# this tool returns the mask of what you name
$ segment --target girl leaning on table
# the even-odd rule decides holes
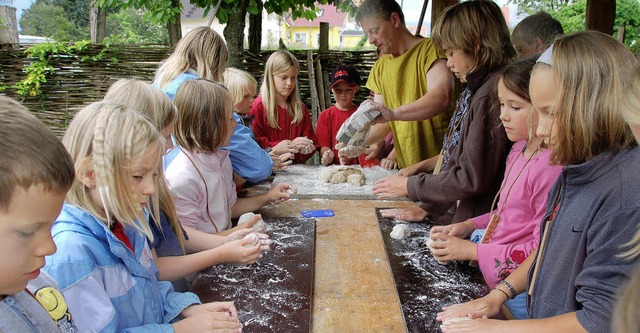
[[[265,70],[259,96],[254,100],[250,114],[254,116],[252,127],[257,141],[262,148],[270,151],[272,155],[294,154],[294,163],[304,163],[315,153],[317,141],[309,111],[300,98],[297,78],[300,68],[298,60],[290,52],[282,50],[273,52],[265,64]]]
[[[152,123],[140,114],[114,102],[103,101],[90,104],[76,114],[63,138],[63,143],[71,155],[76,172],[76,178],[68,194],[61,213],[54,223],[51,233],[59,251],[47,257],[45,269],[61,286],[69,307],[73,313],[76,325],[81,332],[206,332],[239,331],[241,327],[233,304],[229,302],[201,304],[196,294],[174,292],[171,283],[157,280],[158,269],[146,238],[153,239],[148,220],[148,215],[158,216],[158,170],[163,149],[163,139]],[[151,202],[156,209],[150,212]]]
[[[538,248],[508,277],[485,297],[466,303],[448,307],[436,317],[442,321],[457,317],[471,317],[480,319],[443,325],[442,332],[487,332],[506,331],[529,332],[574,331],[607,332],[610,327],[614,299],[620,286],[629,278],[638,260],[625,258],[621,255],[635,234],[640,216],[640,199],[636,192],[640,185],[640,176],[637,172],[640,161],[640,151],[629,128],[623,121],[620,102],[626,77],[637,62],[628,49],[610,36],[598,32],[588,31],[560,37],[540,58],[532,74],[530,88],[532,103],[539,116],[537,134],[544,137],[551,150],[551,162],[563,166],[561,175],[549,193],[546,216],[541,220],[541,242]],[[505,301],[525,290],[528,295],[529,320],[500,321],[482,318],[495,316]]]
[[[174,134],[181,151],[167,169],[166,174],[175,204],[178,218],[183,226],[209,233],[227,235],[236,230],[253,226],[251,224],[232,227],[231,220],[245,213],[257,210],[266,205],[282,202],[290,198],[290,191],[295,191],[294,186],[284,183],[277,184],[265,193],[247,197],[238,198],[228,151],[219,148],[228,145],[236,122],[233,115],[233,102],[229,92],[221,83],[199,78],[184,82],[177,91],[174,102],[179,111],[177,123]]]
[[[537,248],[540,240],[540,221],[545,213],[545,206],[548,192],[558,177],[562,167],[555,165],[549,165],[550,150],[544,148],[543,138],[534,134],[537,123],[537,116],[532,108],[528,90],[531,71],[537,58],[526,58],[508,65],[498,76],[496,82],[497,102],[500,106],[500,119],[509,139],[514,142],[506,163],[506,173],[499,192],[494,200],[494,208],[489,213],[458,223],[446,226],[434,226],[431,230],[431,238],[435,240],[432,245],[432,253],[441,262],[456,260],[469,260],[477,262],[489,287],[494,288],[524,261],[529,254]],[[522,293],[505,304],[512,316],[517,319],[523,319],[527,317],[526,294]],[[463,239],[471,236],[471,240]]]
[[[250,228],[241,229],[227,236],[220,236],[199,231],[195,229],[184,230],[179,223],[175,207],[165,180],[162,168],[158,168],[159,222],[153,221],[149,224],[154,236],[149,245],[158,257],[157,264],[160,274],[158,279],[172,281],[175,291],[188,291],[188,286],[185,277],[204,269],[220,263],[249,264],[254,263],[259,257],[261,253],[261,246],[255,245],[251,247],[251,239],[242,239],[248,234],[254,231]],[[165,145],[165,151],[172,146],[171,136],[177,120],[177,112],[173,103],[167,95],[157,88],[146,82],[133,79],[122,79],[115,82],[106,93],[104,99],[122,104],[146,116],[163,136]],[[264,239],[264,250],[268,249],[269,245],[268,236],[260,233],[259,238]],[[261,217],[255,217],[253,223]]]

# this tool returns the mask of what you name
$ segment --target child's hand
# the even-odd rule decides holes
[[[442,233],[436,233],[431,236],[433,242],[431,246],[434,257],[440,262],[444,263],[456,260],[477,260],[477,251],[476,253],[477,244],[457,237]]]
[[[233,302],[210,302],[205,304],[192,305],[186,308],[182,311],[181,315],[186,318],[194,316],[201,313],[224,313],[228,314],[232,318],[238,319],[237,311]]]
[[[296,147],[298,152],[302,154],[308,154],[312,153],[315,149],[315,147],[313,141],[305,137],[298,137],[293,140],[293,143]]]
[[[333,151],[330,148],[323,153],[321,160],[321,163],[324,165],[328,165],[332,163],[334,159],[335,156]]]
[[[255,263],[260,258],[263,245],[260,239],[256,240],[253,236],[258,237],[261,235],[254,232],[249,233],[253,237],[247,237],[229,242],[220,246],[222,260],[223,262],[237,265],[247,265]],[[267,237],[266,241],[270,243],[266,246],[270,249],[271,240]]]
[[[290,153],[294,154],[298,152],[298,150],[295,144],[290,140],[282,140],[282,141],[272,148],[271,152],[277,156],[279,156],[286,153]]]
[[[506,297],[500,291],[492,290],[488,295],[481,298],[464,303],[443,307],[443,311],[437,314],[436,320],[443,322],[450,319],[462,317],[469,317],[473,319],[483,318],[485,316],[492,317],[498,314],[500,310],[500,306],[506,301]]]
[[[418,174],[420,170],[419,167],[420,167],[418,163],[415,163],[415,164],[408,166],[399,170],[400,171],[396,174],[399,176],[403,176],[407,177]]]
[[[491,319],[483,318],[473,320],[456,322],[440,326],[443,333],[466,332],[476,332],[480,333],[485,332],[490,333],[503,331],[506,327],[504,326],[506,321],[502,320]]]
[[[373,193],[377,195],[380,198],[404,197],[408,196],[408,192],[407,187],[408,177],[396,176],[388,176],[377,180],[373,188]]]
[[[392,170],[397,168],[398,164],[395,160],[387,158],[383,158],[380,162],[380,166],[385,169],[388,170]]]
[[[292,194],[297,192],[297,188],[291,184],[285,183],[278,183],[266,193],[269,204],[275,204],[283,202],[291,198],[291,194]]]
[[[215,332],[219,333],[228,332],[242,332],[242,325],[237,318],[233,318],[228,312],[215,312],[207,313],[203,312],[186,318],[172,324],[175,333],[186,333]]]
[[[392,217],[401,220],[409,222],[420,222],[424,221],[427,217],[428,213],[418,206],[413,206],[415,207],[411,207],[396,209],[386,209],[380,211],[381,215],[388,218]]]
[[[254,232],[252,228],[254,224],[258,222],[261,218],[261,215],[256,215],[246,222],[238,224],[238,228],[242,228],[237,230],[236,230],[231,233],[225,237],[223,244],[242,239],[247,235]]]
[[[295,154],[291,153],[286,153],[278,156],[272,153],[274,152],[270,152],[269,154],[274,162],[273,166],[273,170],[281,170],[286,169],[287,166],[293,163],[293,159],[295,158]]]

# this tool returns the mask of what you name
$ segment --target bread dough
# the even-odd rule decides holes
[[[260,240],[258,235],[255,233],[249,233],[243,238],[247,239],[251,239],[253,240],[251,244],[244,245],[244,247],[252,247],[256,245],[259,241]]]
[[[260,220],[253,225],[253,230],[260,233],[265,233],[267,230],[267,225],[261,217]],[[238,225],[245,223],[252,219],[252,218],[257,215],[252,212],[248,212],[248,213],[243,214],[239,217],[238,221]]]
[[[319,173],[318,178],[321,182],[334,184],[345,183],[345,182],[354,184],[360,186],[364,185],[366,180],[364,173],[359,169],[353,167],[332,165],[325,168]]]
[[[472,320],[471,318],[467,317],[457,317],[455,318],[451,318],[442,322],[443,325],[447,325],[453,323],[459,322]]]
[[[410,236],[411,232],[410,228],[405,224],[397,224],[399,225],[395,225],[390,234],[390,237],[400,240]]]

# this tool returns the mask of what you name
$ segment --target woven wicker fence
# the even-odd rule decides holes
[[[95,61],[80,61],[81,57],[76,55],[61,55],[49,61],[56,71],[47,77],[47,81],[41,85],[42,94],[35,97],[20,97],[13,88],[6,89],[3,93],[18,100],[51,128],[60,138],[75,112],[87,104],[101,99],[110,85],[119,78],[132,78],[151,81],[159,64],[172,51],[168,46],[147,45],[111,47],[102,59]],[[314,122],[319,112],[331,105],[330,93],[327,88],[329,84],[329,71],[341,63],[352,64],[358,69],[365,83],[371,67],[376,59],[375,51],[329,52],[320,54],[316,51],[291,51],[300,61],[301,70],[298,77],[298,82],[302,99],[311,111]],[[23,68],[29,65],[32,60],[27,58],[22,50],[0,50],[0,85],[12,86],[24,77]],[[255,54],[244,52],[244,69],[253,75],[261,83],[265,61],[273,51],[266,51]],[[92,46],[83,55],[95,56],[102,50],[102,46]],[[362,88],[356,98],[356,102],[360,102],[369,95],[368,89]]]

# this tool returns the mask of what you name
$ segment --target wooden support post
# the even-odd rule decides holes
[[[448,7],[459,3],[459,1],[457,0],[433,0],[432,5],[431,27],[432,29],[437,19],[444,10],[444,9]]]
[[[327,22],[320,22],[320,26],[319,47],[319,53],[328,52],[329,48],[329,23]]]
[[[615,0],[587,0],[586,7],[586,30],[595,30],[609,35],[613,35],[613,29],[616,11],[616,5]]]
[[[417,28],[415,34],[417,36],[421,35],[421,31],[424,20],[425,15],[429,0],[424,0],[422,9],[419,20]]]
[[[15,49],[19,48],[19,44],[16,13],[16,8],[9,6],[0,6],[0,21],[4,25],[0,27],[0,44],[2,49]]]
[[[309,79],[309,87],[311,98],[311,116],[313,127],[315,128],[317,121],[319,112],[325,109],[321,109],[319,96],[317,86],[318,88],[317,78],[315,68],[315,63],[313,57],[313,51],[309,49],[307,56],[307,68]],[[319,164],[319,158],[317,154],[314,154],[312,160],[312,164]]]

